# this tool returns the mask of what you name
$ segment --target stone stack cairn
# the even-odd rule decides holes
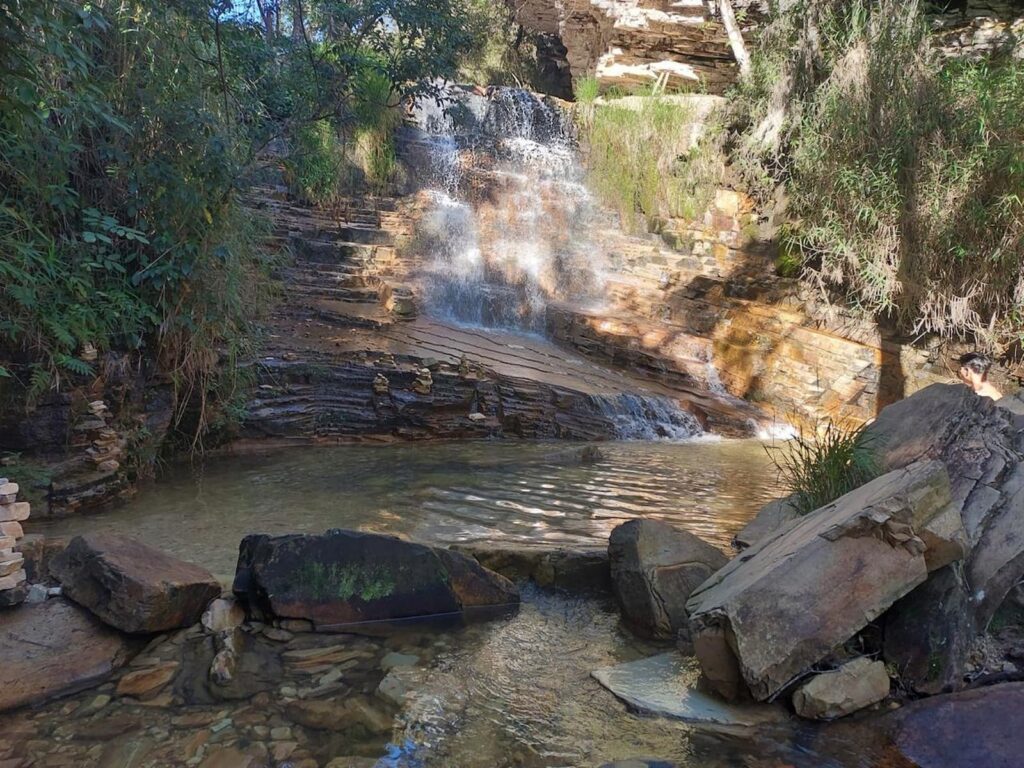
[[[123,441],[117,432],[108,425],[109,413],[107,406],[102,400],[95,400],[89,404],[89,409],[94,421],[101,422],[102,426],[97,428],[91,445],[87,450],[87,454],[100,472],[113,472],[120,468],[120,460],[124,446]]]
[[[29,517],[30,503],[17,501],[19,486],[0,476],[0,608],[16,605],[23,601],[26,593],[26,574],[23,554],[14,551],[17,542],[24,535],[21,523]]]

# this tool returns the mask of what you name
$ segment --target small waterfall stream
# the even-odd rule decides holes
[[[545,308],[550,301],[565,301],[580,305],[600,305],[603,295],[601,276],[605,255],[590,235],[599,220],[599,210],[584,185],[570,118],[558,107],[526,91],[510,88],[492,88],[487,96],[452,88],[447,106],[425,101],[417,106],[414,119],[421,130],[429,175],[426,180],[431,207],[422,223],[420,247],[425,256],[422,299],[428,314],[464,324],[542,334]]]
[[[456,324],[544,335],[547,305],[557,302],[595,310],[605,306],[603,273],[609,263],[597,233],[608,221],[584,183],[572,119],[559,104],[524,90],[504,87],[490,88],[484,93],[449,85],[440,101],[424,100],[415,105],[403,144],[415,154],[409,165],[420,170],[419,182],[426,190],[426,210],[420,222],[416,246],[421,256],[420,297],[425,314]],[[594,412],[616,424],[622,439],[685,439],[702,433],[699,422],[672,398],[637,393],[593,397]]]

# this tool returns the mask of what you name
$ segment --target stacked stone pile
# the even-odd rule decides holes
[[[23,555],[14,549],[18,540],[24,536],[21,522],[29,517],[30,505],[26,502],[17,501],[19,486],[5,478],[0,478],[0,607],[18,604],[24,599],[26,578]]]
[[[104,472],[113,472],[120,468],[120,460],[124,447],[124,441],[116,431],[108,425],[109,411],[105,403],[101,399],[89,403],[89,411],[92,417],[89,424],[94,430],[94,435],[90,446],[87,450],[87,454],[98,470]]]

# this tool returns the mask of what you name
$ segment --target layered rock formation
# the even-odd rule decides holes
[[[568,0],[562,2],[547,0],[512,1],[518,22],[531,31],[557,36],[564,46],[566,62],[574,80],[595,74],[603,89],[614,87],[629,89],[651,85],[661,79],[671,88],[722,93],[736,80],[738,69],[727,34],[717,12],[717,3],[706,0]],[[759,0],[734,0],[733,5],[747,30],[761,18],[765,4]]]
[[[698,588],[686,604],[696,652],[706,677],[726,698],[750,693],[759,700],[774,699],[821,666],[841,663],[852,647],[872,649],[898,676],[903,686],[925,694],[962,688],[969,654],[1010,590],[1024,575],[1024,534],[1021,501],[1024,485],[1024,418],[961,386],[935,385],[883,411],[865,434],[886,474],[804,517],[772,513],[761,522],[753,545]],[[796,695],[794,702],[816,717],[829,717],[828,679]],[[867,668],[843,684],[850,701],[877,688]],[[837,695],[833,704],[839,709],[846,697]]]

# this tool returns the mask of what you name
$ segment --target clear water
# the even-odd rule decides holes
[[[481,539],[603,543],[616,523],[638,516],[660,517],[723,547],[759,506],[779,492],[774,473],[760,442],[705,440],[687,443],[625,442],[600,445],[603,458],[592,464],[580,464],[581,445],[487,442],[373,446],[349,445],[216,458],[200,468],[179,467],[118,510],[35,526],[55,535],[102,529],[123,532],[210,568],[225,581],[232,576],[238,540],[249,532],[321,531],[336,526],[397,533],[422,541],[441,543]],[[864,737],[855,735],[848,743],[810,727],[711,733],[669,720],[634,714],[589,676],[593,670],[666,651],[634,637],[619,624],[618,611],[609,597],[566,595],[525,586],[522,607],[512,616],[459,627],[418,626],[376,641],[372,666],[390,649],[415,656],[416,664],[399,671],[409,690],[405,707],[396,714],[391,735],[358,747],[379,768],[469,768],[591,766],[642,756],[660,758],[683,768],[763,767],[848,768],[868,766]],[[182,703],[160,711],[119,698],[116,711],[139,715],[159,730],[169,751],[183,749],[196,729],[176,726],[172,718],[190,708]],[[55,728],[72,733],[79,727],[64,714],[70,705],[58,702],[29,717],[36,734]],[[299,729],[303,746],[323,764],[349,751],[327,734]],[[248,702],[217,704],[218,717],[245,718]],[[275,693],[264,715],[287,725],[287,709]],[[369,679],[368,699],[384,671],[370,669],[360,674]],[[74,736],[75,749],[95,748],[90,737]],[[95,693],[82,693],[72,703],[89,701]],[[122,741],[140,738],[134,731],[118,738]],[[281,679],[281,691],[297,682]],[[163,765],[156,759],[139,765]]]
[[[581,445],[488,441],[394,445],[348,445],[284,450],[268,454],[217,457],[198,467],[175,467],[124,506],[94,515],[34,525],[33,530],[59,536],[90,530],[111,530],[127,533],[178,556],[202,564],[227,583],[233,575],[239,540],[248,533],[322,532],[332,527],[400,534],[418,541],[441,544],[492,539],[604,544],[615,525],[641,515],[667,520],[725,549],[735,534],[766,501],[781,495],[776,475],[760,442],[703,439],[691,442],[624,442],[600,444],[602,458],[591,464],[580,463]]]

